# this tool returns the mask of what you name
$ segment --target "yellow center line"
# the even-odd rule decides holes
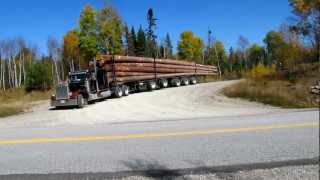
[[[0,140],[0,145],[19,144],[24,144],[47,143],[70,142],[93,141],[106,141],[117,140],[134,139],[151,138],[170,137],[181,136],[204,135],[223,133],[237,133],[244,132],[263,131],[275,129],[301,128],[304,127],[312,127],[319,126],[319,122],[304,122],[306,123],[283,124],[277,124],[258,126],[248,127],[232,128],[210,129],[203,129],[186,131],[170,132],[156,132],[152,133],[130,134],[117,135],[99,136],[75,137],[71,137],[49,138],[34,138],[30,139],[12,140]]]

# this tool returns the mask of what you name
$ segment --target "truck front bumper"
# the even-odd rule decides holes
[[[77,106],[78,104],[78,103],[77,99],[68,99],[64,100],[51,100],[51,106],[54,107],[64,107],[73,106]]]

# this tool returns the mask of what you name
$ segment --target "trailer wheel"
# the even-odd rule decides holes
[[[195,77],[191,77],[190,80],[190,84],[196,84],[197,82],[196,78]]]
[[[182,84],[186,86],[189,85],[189,79],[186,78],[182,78]]]
[[[125,85],[122,87],[123,93],[124,96],[128,96],[129,94],[129,87]]]
[[[172,79],[171,81],[171,85],[175,87],[179,87],[181,85],[181,81],[178,79]]]
[[[115,89],[114,94],[116,98],[121,98],[123,95],[123,91],[121,87],[117,86]]]
[[[156,85],[155,81],[150,81],[148,84],[148,89],[151,91],[156,89]]]
[[[77,104],[78,108],[83,108],[85,104],[85,100],[82,95],[78,95],[80,96],[77,96],[77,102],[78,106]]]
[[[168,87],[168,83],[167,79],[161,79],[160,82],[160,87],[163,88],[167,88]]]

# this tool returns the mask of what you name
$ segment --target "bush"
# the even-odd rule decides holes
[[[252,79],[258,80],[268,77],[273,77],[276,73],[276,69],[275,65],[269,66],[264,65],[261,63],[259,63],[259,64],[251,69],[248,74],[248,77]]]
[[[50,68],[50,64],[42,62],[37,62],[30,66],[30,67],[27,72],[26,89],[27,91],[38,90],[45,91],[43,90],[48,90],[51,88],[52,84],[52,78]]]

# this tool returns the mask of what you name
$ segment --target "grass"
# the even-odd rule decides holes
[[[309,88],[318,78],[318,68],[313,67],[308,69],[301,74],[297,75],[294,81],[290,78],[288,79],[275,78],[277,79],[264,78],[254,79],[250,78],[233,85],[224,89],[223,92],[226,96],[230,97],[234,97],[243,98],[251,101],[255,101],[271,105],[278,106],[286,108],[311,108],[318,107],[317,99],[320,99],[315,95],[309,93]]]
[[[41,100],[45,100],[49,98],[51,94],[51,91],[41,92],[43,91],[37,91],[27,92],[23,89],[14,89],[16,90],[0,91],[0,117],[4,117],[24,112],[30,108],[33,104],[35,102]]]

